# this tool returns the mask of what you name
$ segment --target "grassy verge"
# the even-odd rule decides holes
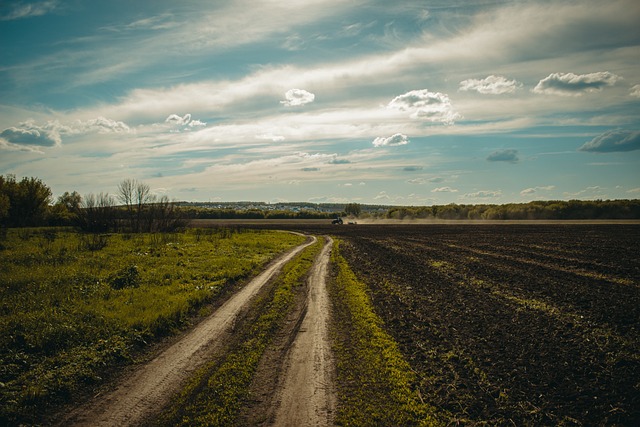
[[[381,319],[374,313],[366,285],[358,281],[339,251],[339,240],[335,240],[332,261],[336,273],[329,289],[334,306],[334,316],[332,330],[332,336],[337,362],[338,411],[335,424],[349,426],[388,426],[392,425],[413,426],[430,426],[441,425],[434,409],[422,401],[414,385],[416,379],[408,364],[402,356],[395,341],[383,330]]]
[[[191,317],[227,292],[233,284],[257,272],[269,259],[304,240],[301,236],[275,232],[240,232],[227,229],[193,230],[175,234],[105,235],[86,235],[53,229],[31,230],[10,230],[0,244],[0,404],[0,426],[38,422],[51,407],[68,401],[82,388],[102,380],[101,375],[111,367],[131,363],[134,356],[150,342],[185,326]]]
[[[263,353],[281,326],[287,314],[293,307],[295,295],[300,291],[313,261],[322,248],[323,243],[320,238],[317,243],[306,249],[286,265],[273,283],[269,292],[254,301],[248,311],[251,315],[234,331],[234,340],[221,358],[202,368],[174,402],[171,408],[158,419],[153,421],[153,425],[182,426],[217,426],[234,425],[238,411],[247,394],[254,374]]]

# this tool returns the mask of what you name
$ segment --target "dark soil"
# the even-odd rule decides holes
[[[343,239],[342,252],[352,268],[370,288],[374,306],[420,379],[417,385],[424,400],[449,414],[452,423],[502,425],[640,425],[640,286],[640,225],[540,225],[367,225],[322,227],[312,226],[303,231],[333,234]]]

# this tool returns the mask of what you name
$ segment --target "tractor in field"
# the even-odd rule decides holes
[[[341,217],[336,217],[336,218],[332,220],[332,224],[337,225],[342,225],[343,223],[343,221]]]

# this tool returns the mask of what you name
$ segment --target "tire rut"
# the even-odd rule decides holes
[[[309,287],[306,304],[306,312],[285,360],[281,388],[276,395],[277,407],[274,426],[332,426],[336,403],[336,394],[334,386],[334,362],[329,338],[330,302],[326,287],[326,280],[332,244],[332,240],[327,236],[325,245],[315,262],[309,277]]]

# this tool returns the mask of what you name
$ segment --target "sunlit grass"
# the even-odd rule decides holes
[[[440,425],[435,409],[422,401],[415,386],[416,378],[392,337],[384,330],[382,321],[375,313],[365,284],[359,281],[339,252],[339,241],[335,240],[332,261],[335,266],[335,277],[329,289],[334,305],[334,323],[332,334],[337,361],[337,377],[339,406],[336,421],[338,425],[360,426],[387,425],[396,425],[409,426],[414,425],[429,426]]]
[[[68,400],[82,384],[100,381],[105,368],[128,362],[149,342],[185,326],[190,318],[207,304],[220,297],[229,286],[254,274],[275,255],[303,241],[304,237],[282,232],[234,232],[228,229],[196,230],[172,234],[123,235],[119,234],[96,236],[44,229],[40,230],[9,230],[0,252],[0,423],[14,423],[19,420],[30,420],[49,405]]]

